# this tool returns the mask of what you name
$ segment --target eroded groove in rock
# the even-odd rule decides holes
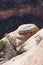
[[[21,48],[17,47],[17,51],[20,52],[24,52],[25,50],[25,52],[34,47],[35,45],[36,47],[43,38],[43,29],[41,29],[41,30],[31,37],[25,42],[19,47]],[[18,50],[18,48],[19,48],[19,49]]]

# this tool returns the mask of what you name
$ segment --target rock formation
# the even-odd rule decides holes
[[[5,62],[12,58],[13,57],[18,55],[19,54],[23,53],[25,50],[23,51],[22,50],[21,47],[22,49],[22,46],[27,39],[28,39],[37,32],[39,31],[39,29],[36,25],[32,24],[26,24],[22,25],[16,30],[8,34],[3,38],[0,40],[0,61],[4,61],[2,62],[0,62],[1,63]],[[20,52],[18,51],[22,51]],[[23,47],[23,48],[24,48],[25,47]]]
[[[31,38],[27,40],[24,44],[24,48],[22,48],[26,50],[26,52],[24,52],[24,53],[13,58],[7,62],[1,65],[43,65],[43,29],[41,29],[41,30],[31,37],[29,37]],[[26,44],[26,45],[25,46],[25,44]]]

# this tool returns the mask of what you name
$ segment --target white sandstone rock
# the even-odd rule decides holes
[[[32,24],[26,24],[22,25],[16,30],[8,34],[3,38],[0,40],[3,41],[5,44],[5,49],[1,50],[4,52],[4,54],[0,56],[4,58],[4,61],[7,61],[18,54],[20,54],[22,51],[22,53],[25,52],[21,50],[24,48],[25,48],[25,46],[29,45],[28,44],[24,46],[23,44],[22,46],[23,43],[33,35],[38,31],[39,31],[39,29],[36,25]],[[27,50],[28,49],[26,49],[26,50]],[[5,51],[3,51],[3,50],[4,50]],[[20,51],[21,51],[21,52],[20,53]],[[0,51],[0,53],[1,53],[1,52]]]
[[[15,57],[7,62],[1,65],[43,65],[43,39],[39,42],[40,43],[36,45],[38,46],[35,46],[28,51],[24,53],[19,57],[16,57],[15,59]]]

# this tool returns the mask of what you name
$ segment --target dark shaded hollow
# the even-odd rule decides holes
[[[13,16],[5,20],[0,20],[0,38],[1,40],[2,36],[3,38],[5,33],[9,33],[9,32],[13,31],[19,27],[20,25],[29,23],[36,24],[39,28],[43,28],[43,21],[39,20],[41,19],[31,14],[24,14],[26,15],[18,16]],[[4,10],[16,8],[19,9],[25,7],[30,4],[30,5],[34,7],[38,5],[39,4],[41,0],[0,0],[0,9],[1,11]]]
[[[24,14],[26,15],[18,16],[13,16],[5,20],[0,20],[0,39],[5,36],[3,35],[6,33],[8,33],[17,29],[20,25],[25,24],[30,24],[28,23],[36,24],[39,28],[43,28],[43,21],[42,21],[37,17],[31,14]]]

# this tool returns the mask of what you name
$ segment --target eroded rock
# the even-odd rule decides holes
[[[38,31],[39,31],[39,29],[36,25],[32,24],[26,24],[22,25],[16,30],[8,34],[3,38],[0,40],[2,41],[6,44],[4,44],[5,48],[2,48],[4,49],[0,52],[1,58],[0,59],[4,59],[2,61],[6,62],[7,61],[13,57],[16,56],[22,52],[19,52],[19,50],[22,50],[22,44],[34,34]],[[1,54],[3,51],[3,55]],[[22,54],[24,52],[23,50]]]
[[[24,53],[13,58],[7,62],[1,65],[43,65],[43,29],[42,29],[25,42],[24,44],[27,44],[27,46],[26,45],[24,45],[24,48],[26,46],[26,48],[25,49],[27,48],[28,51],[24,52]],[[26,42],[28,42],[26,43]],[[28,46],[28,47],[27,47]]]
[[[17,47],[23,43],[29,38],[33,35],[38,31],[39,31],[39,29],[36,25],[32,24],[23,24],[25,25],[21,25],[16,31],[10,33],[6,36],[9,40],[11,43],[12,44],[16,47]]]
[[[38,45],[39,43],[43,38],[43,29],[42,29],[34,35],[28,39],[27,40],[26,42],[25,42],[20,46],[16,48],[18,52],[25,52],[29,50],[30,48],[34,48],[33,47]],[[18,48],[19,48],[19,49],[18,50]]]

